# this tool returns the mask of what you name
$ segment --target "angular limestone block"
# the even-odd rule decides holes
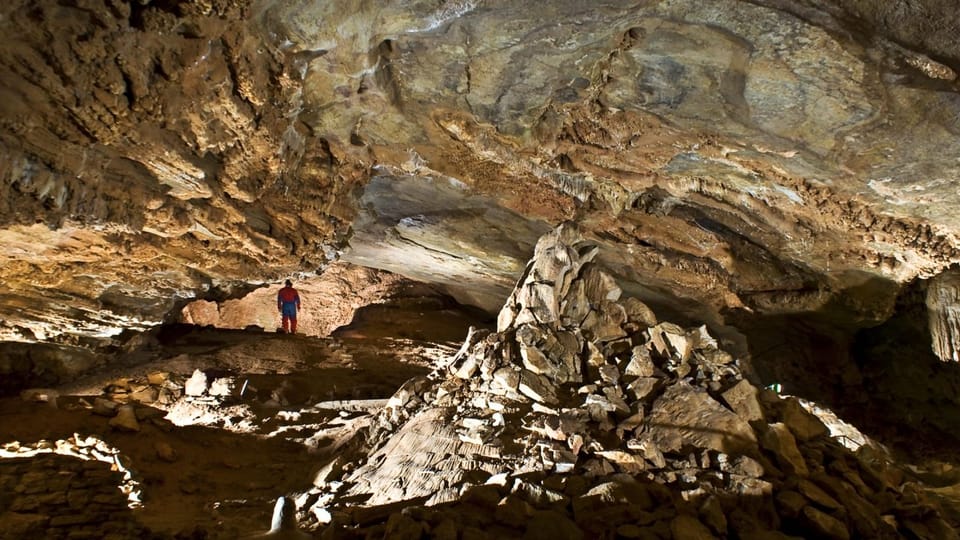
[[[738,416],[749,422],[760,420],[764,418],[762,409],[759,402],[757,388],[755,387],[745,379],[743,379],[735,385],[722,394],[723,399]]]
[[[686,381],[680,381],[667,389],[662,396],[655,401],[650,414],[645,421],[646,427],[645,437],[649,438],[663,451],[678,451],[685,446],[692,446],[699,449],[711,449],[719,452],[739,454],[752,452],[757,446],[756,436],[750,426],[742,419],[709,396],[704,390],[690,386]]]
[[[787,426],[782,423],[769,424],[769,428],[764,434],[761,440],[762,446],[776,456],[778,464],[789,473],[801,476],[807,476],[809,471],[803,457],[798,448],[794,437]]]

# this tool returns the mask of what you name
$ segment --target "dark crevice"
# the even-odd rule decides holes
[[[896,293],[897,284],[877,277],[874,282],[836,293],[831,301],[816,311],[763,315],[735,309],[724,314],[727,323],[737,327],[747,338],[753,368],[761,385],[779,385],[783,393],[809,399],[833,410],[868,436],[913,459],[933,457],[946,459],[953,455],[960,437],[960,364],[941,362],[932,352],[925,303],[926,282],[919,280],[906,286],[897,297],[892,316],[885,321],[871,320],[866,313],[855,311],[862,298],[875,298]]]

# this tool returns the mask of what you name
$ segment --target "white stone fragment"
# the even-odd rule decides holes
[[[191,377],[185,382],[184,389],[185,396],[202,396],[207,390],[208,383],[206,374],[202,371],[196,368]]]

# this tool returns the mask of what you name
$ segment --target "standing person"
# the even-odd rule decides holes
[[[297,313],[300,307],[300,298],[297,290],[292,287],[292,283],[289,279],[285,281],[285,287],[279,290],[277,297],[277,302],[278,310],[282,316],[282,327],[284,332],[296,333],[297,327]]]

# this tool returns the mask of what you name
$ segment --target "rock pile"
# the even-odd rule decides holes
[[[139,485],[125,465],[125,459],[113,448],[97,438],[76,436],[69,439],[39,442],[35,444],[7,443],[0,448],[0,466],[0,539],[55,538],[105,538],[122,539],[142,536],[143,528],[136,523],[129,509],[139,505]]]
[[[304,522],[311,527],[324,527],[324,538],[380,537],[397,538],[788,538],[958,538],[956,534],[904,473],[864,450],[856,455],[829,437],[828,429],[796,400],[760,390],[743,377],[737,360],[724,351],[704,327],[687,329],[657,319],[653,312],[637,299],[625,298],[614,280],[593,262],[597,249],[566,225],[539,240],[534,257],[500,314],[496,333],[475,331],[442,370],[404,384],[372,422],[366,434],[371,449],[362,460],[337,459],[317,474],[314,488],[296,498]]]

